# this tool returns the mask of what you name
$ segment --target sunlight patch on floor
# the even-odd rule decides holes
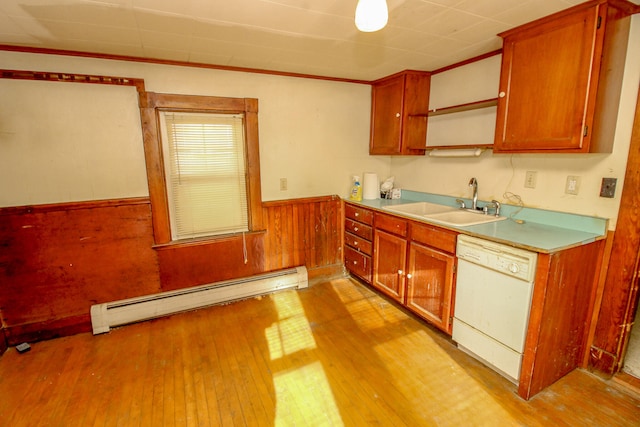
[[[310,361],[301,356],[300,366],[278,372],[273,374],[274,389],[276,394],[276,426],[303,425],[321,425],[342,426],[343,423],[328,380],[320,361]],[[293,292],[274,294],[272,299],[278,314],[278,320],[265,330],[266,337],[272,361],[287,357],[296,357],[295,352],[307,352],[316,348],[316,343],[302,304],[297,294]]]
[[[354,321],[358,326],[360,330],[365,331],[386,327],[390,324],[402,321],[407,319],[408,315],[397,309],[388,302],[376,295],[351,286],[347,287],[341,286],[340,282],[332,282],[331,284],[336,294],[340,299]]]
[[[380,360],[383,361],[388,371],[393,372],[397,369],[405,369],[409,364],[416,375],[395,385],[409,400],[416,400],[416,404],[428,408],[430,417],[440,425],[462,425],[470,419],[475,419],[478,426],[493,425],[520,425],[495,399],[495,396],[483,388],[482,384],[473,378],[443,349],[424,331],[414,331],[379,345],[374,348]],[[398,348],[408,349],[399,355]],[[446,389],[446,400],[442,395]]]
[[[265,329],[265,337],[268,343],[271,360],[275,360],[299,351],[312,349],[316,348],[316,343],[308,321],[305,315],[303,307],[297,294],[292,292],[274,294],[273,299],[279,320]]]
[[[275,374],[273,378],[277,401],[275,426],[303,425],[309,425],[344,426],[329,383],[323,369],[322,365],[319,361],[290,371]]]

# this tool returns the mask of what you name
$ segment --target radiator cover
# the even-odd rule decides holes
[[[285,289],[299,289],[308,287],[308,277],[306,267],[302,266],[294,268],[262,274],[250,277],[225,281],[183,289],[105,303],[92,305],[90,309],[93,335],[108,332],[111,327],[123,325],[226,302],[238,300],[254,296],[262,295]]]

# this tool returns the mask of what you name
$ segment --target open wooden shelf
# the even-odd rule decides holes
[[[440,108],[438,109],[429,110],[428,117],[467,111],[484,108],[495,106],[497,105],[498,97],[469,103]]]

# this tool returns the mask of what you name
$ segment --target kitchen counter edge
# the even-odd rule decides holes
[[[513,206],[504,206],[503,210],[507,216],[506,220],[482,224],[460,227],[444,225],[427,219],[421,220],[411,216],[383,209],[390,206],[424,201],[441,204],[447,206],[456,206],[454,197],[412,192],[411,198],[404,196],[400,199],[378,199],[355,201],[348,198],[342,198],[345,202],[371,209],[382,213],[429,224],[461,233],[523,249],[543,253],[551,253],[591,243],[606,238],[608,226],[608,219],[574,214]],[[511,220],[517,214],[522,223]]]

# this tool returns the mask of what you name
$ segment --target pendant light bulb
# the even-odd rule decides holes
[[[375,32],[385,27],[388,21],[388,9],[386,0],[359,0],[356,7],[355,18],[355,24],[358,29],[363,32]]]

